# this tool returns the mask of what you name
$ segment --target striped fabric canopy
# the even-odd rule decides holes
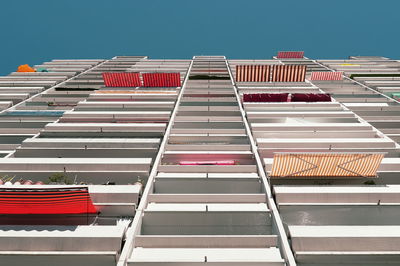
[[[26,214],[80,214],[97,213],[97,211],[91,200],[87,187],[75,187],[71,188],[0,188],[0,215],[9,214],[15,214],[19,215]]]
[[[139,73],[130,72],[114,73],[110,73],[104,72],[103,74],[102,72],[103,79],[106,87],[137,87],[141,86],[140,76]]]
[[[275,153],[273,160],[272,169],[270,175],[272,178],[293,177],[291,178],[302,177],[376,177],[376,173],[384,156],[384,153]]]
[[[327,81],[342,80],[343,78],[342,79],[343,72],[312,72],[311,75],[310,80],[319,81]]]
[[[173,95],[177,93],[174,91],[154,91],[136,90],[98,90],[93,93],[98,94],[169,94]]]
[[[142,74],[143,80],[143,86],[146,87],[181,87],[180,73],[144,73]]]
[[[303,58],[304,56],[304,51],[279,51],[277,57],[278,58]]]
[[[237,65],[236,68],[236,81],[239,82],[269,82],[270,80],[270,66],[268,65]]]
[[[304,65],[273,65],[272,68],[272,77],[271,81],[274,82],[305,82],[306,66]]]
[[[180,161],[179,164],[182,165],[235,165],[235,161],[233,160],[220,160],[218,161]]]

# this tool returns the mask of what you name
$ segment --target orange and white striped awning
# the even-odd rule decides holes
[[[270,81],[270,66],[268,65],[237,65],[236,68],[236,82],[266,82]]]
[[[338,71],[336,72],[332,72],[329,71],[325,72],[312,72],[311,75],[310,80],[319,81],[328,81],[341,80],[343,79],[342,74],[343,76],[343,72]]]
[[[273,65],[272,68],[272,77],[271,81],[274,82],[305,82],[306,66],[304,65]]]
[[[275,153],[270,174],[270,178],[280,178],[287,177],[291,178],[302,177],[376,177],[376,173],[384,156],[384,153]]]

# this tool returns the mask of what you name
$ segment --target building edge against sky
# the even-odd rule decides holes
[[[269,60],[232,60],[223,56],[195,56],[191,59],[152,59],[145,56],[117,56],[110,59],[86,59],[54,60],[35,66],[36,72],[14,72],[0,79],[0,265],[193,265],[198,264],[335,266],[400,264],[399,184],[400,98],[400,61],[378,56],[354,56],[341,60],[322,60],[306,58],[303,52],[286,51]]]

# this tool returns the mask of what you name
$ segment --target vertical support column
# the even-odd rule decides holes
[[[259,157],[257,146],[255,142],[248,122],[246,116],[246,114],[243,108],[242,104],[234,78],[231,70],[229,64],[228,60],[226,60],[227,66],[231,80],[239,106],[240,110],[249,140],[250,140],[252,151],[256,160],[258,172],[262,180],[267,198],[267,203],[273,215],[274,221],[278,231],[282,254],[288,266],[295,266],[296,264],[295,260],[288,241],[288,237],[285,232],[285,230],[276,205],[272,195],[271,186],[267,178],[260,156]]]

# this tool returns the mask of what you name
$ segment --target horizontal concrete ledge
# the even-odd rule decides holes
[[[47,265],[68,266],[72,265],[77,266],[86,266],[90,265],[105,266],[114,266],[117,259],[118,252],[106,252],[108,251],[98,252],[81,251],[69,252],[60,251],[52,252],[40,252],[10,251],[0,251],[0,260],[2,265]]]
[[[235,213],[264,213],[269,212],[269,210],[266,203],[208,203],[189,203],[185,204],[171,203],[149,203],[146,208],[145,212],[149,213],[154,212],[184,212],[198,212],[203,213],[207,212],[212,213],[210,212],[218,213],[222,212]]]
[[[38,147],[57,148],[61,147],[76,148],[141,148],[157,148],[160,142],[160,138],[30,138],[24,140],[22,144],[24,148],[27,147]]]
[[[257,131],[328,131],[349,130],[353,131],[357,130],[359,131],[362,130],[373,130],[372,126],[366,123],[251,123],[252,130],[256,132]]]
[[[117,107],[121,108],[142,107],[149,107],[153,108],[153,107],[157,108],[158,107],[156,106],[165,108],[166,107],[171,107],[171,109],[174,105],[173,101],[166,102],[144,101],[125,101],[127,102],[118,101],[112,102],[114,101],[86,101],[84,102],[80,102],[78,105],[79,108],[83,108],[86,107],[90,108],[95,107],[113,107],[113,108]]]
[[[274,190],[277,203],[286,205],[290,204],[294,204],[298,205],[303,204],[337,204],[341,203],[352,204],[376,204],[379,202],[382,204],[388,203],[395,204],[400,204],[400,186],[396,185],[388,185],[384,186],[274,186]]]
[[[172,173],[167,173],[159,172],[156,177],[159,178],[211,178],[229,178],[227,179],[234,178],[245,179],[249,178],[250,179],[254,179],[258,180],[259,178],[258,174],[256,173],[242,173],[238,172],[232,173],[198,173],[200,172],[194,173],[183,173],[185,172],[178,173],[170,172]]]
[[[400,226],[289,226],[289,230],[292,241],[292,246],[295,252],[302,251],[369,251],[373,252],[386,251],[400,251]]]
[[[279,112],[257,111],[248,111],[247,114],[248,118],[267,118],[276,117],[280,118],[285,117],[320,117],[324,118],[328,117],[339,118],[351,118],[355,117],[355,113],[348,111],[328,111],[324,112],[320,111],[301,111],[285,112],[283,111]]]
[[[270,149],[275,148],[383,148],[396,148],[395,142],[387,138],[325,138],[311,138],[307,139],[297,138],[273,138],[275,139],[267,138],[257,138],[257,141],[259,148],[266,148]]]
[[[202,265],[206,264],[210,266],[224,265],[247,266],[245,265],[258,266],[283,266],[285,263],[281,256],[279,249],[274,247],[270,248],[233,248],[229,249],[223,248],[172,248],[166,249],[158,248],[134,248],[130,258],[128,261],[128,265],[142,266],[147,265],[176,265],[187,266]]]
[[[108,251],[0,251],[0,257],[9,255],[12,256],[21,256],[25,255],[40,256],[54,256],[54,255],[58,256],[62,256],[64,255],[69,256],[73,255],[74,256],[86,256],[86,255],[90,256],[95,255],[95,256],[102,255],[116,255],[117,253],[118,252]]]
[[[201,235],[203,236],[195,235],[175,236],[161,235],[153,235],[151,236],[139,235],[135,237],[135,246],[145,248],[264,248],[277,246],[277,235],[263,236],[245,235],[237,236]]]
[[[166,147],[166,151],[211,151],[209,150],[216,151],[249,151],[251,150],[251,146],[247,144],[214,144],[211,142],[208,144],[167,144]]]
[[[266,194],[149,194],[148,199],[149,202],[166,203],[266,203]]]
[[[35,171],[62,172],[85,171],[101,172],[102,171],[115,171],[119,172],[130,171],[146,171],[149,169],[152,159],[150,158],[0,158],[0,172],[15,171]]]
[[[330,263],[336,265],[343,265],[343,262],[350,263],[350,265],[364,265],[379,266],[384,265],[388,263],[394,265],[400,264],[400,252],[392,251],[387,251],[375,252],[369,251],[365,252],[343,251],[336,252],[332,251],[325,251],[327,252],[319,251],[320,252],[312,251],[299,251],[295,253],[296,261],[302,263],[307,263],[319,265],[320,264],[322,265]]]
[[[50,131],[55,132],[59,131],[64,132],[84,131],[99,132],[160,132],[164,132],[166,127],[166,123],[131,123],[127,124],[115,123],[52,123],[45,126],[45,131]]]
[[[0,231],[0,247],[2,251],[77,251],[119,251],[121,247],[121,243],[125,230],[124,226],[97,226],[56,226],[52,227],[44,226],[3,226]]]
[[[68,111],[64,113],[63,118],[77,119],[90,118],[118,118],[123,119],[121,118],[129,119],[127,118],[149,117],[169,117],[169,116],[171,112],[169,111],[126,111],[128,112],[112,111],[107,112],[99,111],[100,112],[94,111]]]

